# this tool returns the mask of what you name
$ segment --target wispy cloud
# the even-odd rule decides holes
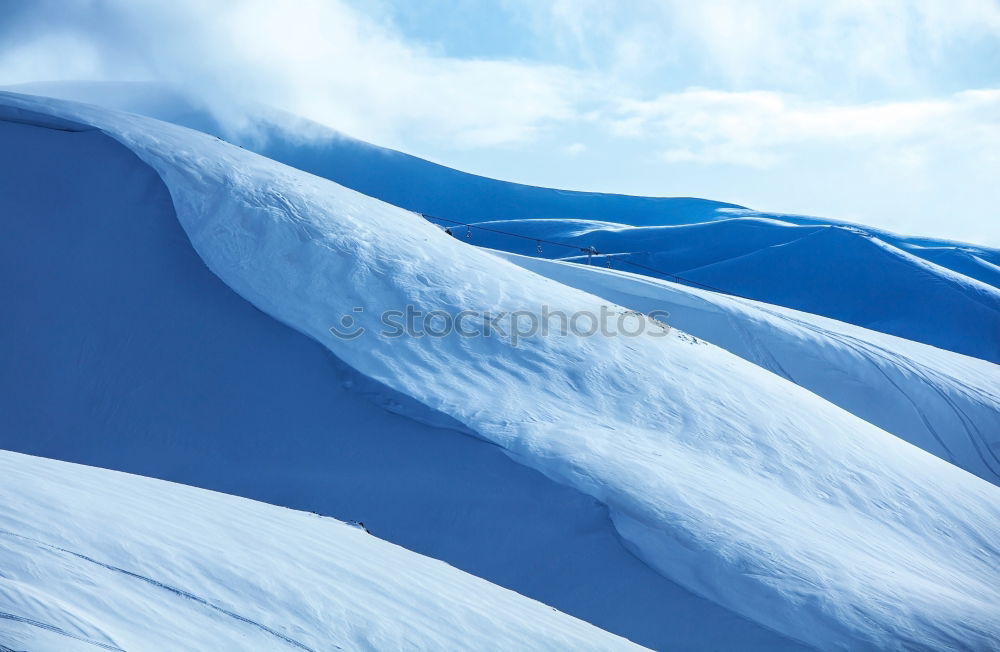
[[[979,152],[979,156],[989,156],[1000,147],[1000,90],[963,91],[935,100],[850,104],[837,104],[808,101],[791,95],[765,91],[733,92],[694,89],[681,92],[664,94],[651,100],[621,100],[611,112],[609,122],[614,132],[623,137],[637,138],[660,145],[664,160],[671,162],[721,163],[768,168],[807,148],[820,146],[829,152],[846,147],[871,151],[892,149],[906,154],[900,158],[913,164],[916,149],[962,146]]]
[[[947,214],[948,233],[1000,243],[1000,226],[992,215],[1000,201],[1000,4],[994,0],[708,0],[699,3],[682,0],[502,0],[522,38],[507,55],[492,41],[496,56],[467,58],[451,55],[433,39],[411,39],[390,10],[398,0],[292,0],[164,1],[145,0],[6,0],[0,13],[0,84],[67,79],[166,81],[184,88],[220,113],[229,126],[245,124],[237,108],[245,102],[269,104],[332,126],[347,134],[489,175],[529,183],[646,194],[696,194],[766,208],[784,208],[863,219],[895,228],[941,233],[939,216]],[[428,26],[442,40],[475,13],[466,6],[458,19]],[[485,18],[474,29],[490,30]]]
[[[778,90],[809,96],[860,98],[902,92],[928,92],[949,84],[968,85],[970,73],[989,75],[1000,85],[1000,72],[996,66],[1000,51],[1000,3],[992,0],[827,0],[818,3],[801,0],[631,0],[626,3],[611,3],[598,0],[504,0],[520,9],[540,39],[556,44],[566,58],[644,86],[655,80],[657,93],[696,85],[731,90]]]
[[[24,28],[6,30],[0,43],[0,83],[82,78],[123,80],[156,79],[187,87],[202,95],[266,102],[336,127],[361,138],[398,144],[404,134],[418,132],[428,140],[441,139],[461,147],[488,147],[531,140],[547,122],[572,119],[583,84],[581,75],[560,67],[506,60],[463,60],[437,55],[406,41],[386,26],[341,2],[313,0],[279,3],[264,0],[238,0],[223,3],[177,0],[168,3],[125,0],[39,2],[24,3],[24,12],[6,19],[19,22]]]
[[[395,145],[416,141],[459,147],[491,147],[536,141],[550,126],[572,124],[587,113],[589,126],[619,135],[650,132],[673,143],[663,154],[669,160],[768,165],[784,146],[807,140],[871,137],[883,140],[921,132],[937,113],[949,114],[968,103],[948,91],[944,100],[921,100],[943,94],[932,88],[889,103],[882,97],[858,99],[840,91],[860,80],[888,84],[911,83],[926,62],[950,60],[945,54],[985,33],[1000,36],[1000,5],[990,0],[955,0],[946,4],[929,0],[831,0],[827,2],[720,0],[693,3],[676,0],[635,0],[627,6],[593,0],[505,0],[528,18],[541,39],[580,56],[575,67],[570,59],[543,62],[511,59],[464,59],[446,56],[407,40],[381,14],[367,14],[343,0],[299,0],[283,3],[261,0],[151,2],[147,0],[15,0],[0,32],[0,83],[57,79],[163,80],[184,86],[220,106],[232,98],[268,103],[325,123],[362,138]],[[643,83],[655,71],[657,84]],[[718,81],[710,91],[704,80]]]

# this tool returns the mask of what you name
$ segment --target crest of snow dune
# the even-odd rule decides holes
[[[203,100],[169,86],[147,83],[62,82],[26,85],[24,92],[90,102],[154,117],[225,137],[249,149],[401,207],[458,222],[503,221],[488,227],[572,244],[574,248],[545,247],[543,257],[561,257],[578,253],[576,247],[592,247],[616,255],[626,269],[656,277],[671,273],[736,294],[821,315],[1000,363],[1000,276],[1000,250],[928,238],[909,237],[825,218],[761,212],[703,199],[640,197],[539,188],[473,175],[350,138],[318,124],[263,106],[248,107],[242,120],[204,106]],[[535,242],[476,229],[475,243],[515,253],[534,253]]]
[[[515,263],[560,282],[640,311],[667,310],[671,324],[790,380],[858,416],[997,485],[1000,480],[1000,398],[995,389],[1000,370],[992,363],[807,313],[614,270],[510,254],[499,254]]]
[[[533,254],[531,237],[563,243],[570,247],[546,246],[543,256],[551,258],[578,257],[577,247],[593,246],[603,253],[613,254],[618,268],[656,278],[682,279],[692,284],[832,318],[993,362],[1000,362],[1000,358],[1000,278],[985,258],[1000,260],[1000,251],[952,243],[903,237],[878,230],[799,216],[779,216],[743,211],[738,216],[697,224],[649,227],[613,227],[596,221],[531,219],[490,222],[481,226],[525,237],[513,237],[483,230],[476,233],[477,244],[518,254]]]
[[[0,277],[17,280],[0,286],[0,304],[8,308],[8,319],[0,320],[0,349],[9,351],[0,378],[3,447],[23,453],[140,474],[345,519],[362,519],[375,535],[442,561],[654,649],[700,648],[760,650],[801,649],[801,645],[694,594],[651,569],[623,547],[602,503],[518,463],[453,420],[353,370],[310,338],[274,320],[237,295],[206,267],[180,226],[168,190],[157,173],[123,145],[98,130],[72,131],[0,120]]]
[[[412,214],[202,135],[148,120],[7,95],[6,116],[43,121],[48,113],[95,125],[128,146],[163,176],[192,244],[216,275],[261,309],[317,339],[357,369],[453,417],[522,462],[605,503],[626,543],[648,564],[699,593],[772,628],[819,647],[987,647],[1000,636],[994,608],[998,598],[996,560],[1000,518],[997,488],[871,425],[799,387],[729,353],[679,334],[669,337],[532,338],[516,348],[501,339],[472,338],[340,340],[327,329],[356,307],[360,325],[378,331],[377,314],[412,303],[426,310],[535,310],[542,306],[598,312],[602,300],[527,271],[449,237]]]

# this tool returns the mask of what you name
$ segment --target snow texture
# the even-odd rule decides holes
[[[769,213],[702,199],[638,197],[537,188],[472,175],[347,137],[320,125],[261,106],[242,108],[208,106],[176,88],[155,84],[62,83],[28,84],[25,91],[98,103],[173,122],[218,135],[259,153],[401,207],[438,217],[586,247],[614,255],[623,269],[656,277],[672,273],[735,294],[828,317],[999,363],[1000,353],[1000,251],[962,243],[900,235],[865,226],[825,218]],[[474,243],[516,253],[535,255],[535,242],[475,230]],[[576,255],[575,251],[546,245],[541,256],[560,258]]]
[[[616,270],[510,254],[500,254],[508,260],[570,286],[585,290],[620,305],[647,313],[657,310],[669,312],[669,324],[727,350],[793,382],[885,430],[996,484],[1000,481],[1000,370],[992,363],[823,317]]]
[[[334,338],[327,329],[355,308],[359,323],[377,332],[379,312],[412,304],[425,309],[540,310],[542,306],[596,312],[608,302],[530,271],[448,236],[416,215],[198,133],[147,119],[53,101],[4,95],[3,118],[68,130],[91,124],[120,142],[159,173],[170,194],[177,217],[198,254],[223,282],[267,314],[320,342],[356,371],[450,419],[502,449],[515,460],[604,504],[624,544],[654,570],[701,596],[789,638],[823,649],[991,648],[998,645],[1000,488],[912,445],[782,377],[714,345],[675,330],[665,337],[654,330],[641,337],[550,337],[525,339],[517,348],[502,338]]]
[[[22,452],[147,475],[364,523],[374,534],[467,571],[650,646],[676,649],[733,648],[769,650],[796,647],[788,640],[686,590],[649,568],[623,547],[601,503],[516,462],[451,419],[355,372],[313,341],[256,310],[215,277],[194,252],[175,215],[169,193],[156,173],[120,144],[98,131],[67,131],[3,121],[0,128],[4,156],[0,164],[0,242],[0,275],[13,281],[0,285],[0,301],[12,310],[0,324],[0,346],[12,353],[0,368],[0,446]]]
[[[493,650],[640,649],[629,642],[517,594],[367,534],[360,528],[332,519],[173,483],[2,451],[0,455],[0,555],[0,640],[7,650],[231,650],[474,649]]]

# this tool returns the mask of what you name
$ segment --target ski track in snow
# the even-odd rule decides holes
[[[866,357],[883,360],[889,366],[897,366],[924,381],[923,385],[932,389],[964,424],[962,432],[973,446],[979,458],[992,474],[995,480],[1000,481],[1000,458],[994,453],[980,430],[965,415],[940,387],[941,379],[936,371],[878,345],[844,333],[838,333],[800,319],[786,316],[757,303],[754,307],[777,318],[786,319],[800,327],[841,343],[848,349],[861,353]],[[876,370],[911,404],[935,439],[948,454],[947,460],[955,464],[955,455],[949,449],[948,445],[908,393],[880,365],[873,363],[872,367]],[[960,378],[948,378],[949,382],[960,384],[966,390],[979,395],[1000,406],[1000,398],[983,388],[973,389],[962,383]],[[774,371],[794,382],[793,378],[778,365]],[[983,452],[984,447],[988,453],[990,460]],[[746,300],[735,299],[749,305]]]
[[[304,644],[261,623],[220,606],[216,605],[201,597],[184,590],[156,580],[150,577],[105,563],[83,554],[57,546],[29,537],[5,530],[0,529],[0,535],[22,539],[57,552],[73,556],[106,569],[147,583],[175,595],[195,602],[231,618],[259,629],[291,646],[312,652],[316,651]],[[25,619],[20,620],[42,626],[67,636],[71,635],[57,628]],[[119,648],[90,641],[85,641],[108,649],[119,650]],[[344,649],[337,645],[331,644],[336,649]]]
[[[4,612],[0,612],[0,619],[8,620],[25,624],[42,629],[97,647],[118,652],[124,652],[126,651],[112,644],[108,644],[93,640],[70,633],[54,625]],[[11,649],[0,644],[0,652],[10,651]]]
[[[94,647],[135,650],[424,649],[635,649],[636,645],[511,591],[379,539],[342,522],[206,490],[108,470],[0,451],[1,540],[0,602],[7,617],[0,616],[0,638],[9,647],[58,652]],[[282,621],[298,633],[295,637],[263,624],[261,618]],[[177,587],[198,587],[196,592]]]
[[[962,431],[974,448],[979,458],[992,474],[994,480],[1000,481],[1000,458],[994,452],[979,429],[940,387],[944,379],[934,370],[868,341],[843,333],[838,333],[800,319],[793,319],[762,306],[761,311],[776,317],[787,319],[798,326],[812,331],[821,336],[840,342],[847,348],[865,354],[862,356],[884,360],[889,366],[897,366],[911,373],[917,378],[923,380],[923,385],[930,388],[949,406],[956,417],[963,422],[964,427]],[[948,454],[949,461],[955,463],[955,455],[949,449],[947,444],[916,403],[910,396],[885,370],[882,366],[873,363],[872,367],[878,371],[906,400],[912,404],[929,431]],[[995,404],[1000,405],[1000,397],[990,393],[987,387],[974,390],[962,382],[960,378],[951,377],[947,381],[959,385],[972,394],[977,394]],[[795,383],[795,380],[778,365],[776,371]],[[983,453],[984,447],[989,456]]]

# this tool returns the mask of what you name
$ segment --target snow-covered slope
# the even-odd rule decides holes
[[[729,292],[830,317],[921,342],[1000,363],[1000,290],[907,253],[869,234],[851,228],[829,227],[784,246],[767,248],[739,258],[685,271],[684,278],[711,285],[724,284]]]
[[[909,254],[995,287],[1000,287],[1000,250],[993,248],[952,241],[916,236],[905,236],[874,227],[849,223],[844,221],[793,214],[770,213],[745,209],[722,209],[721,213],[746,219],[762,218],[791,224],[806,225],[835,225],[865,233]]]
[[[232,650],[465,649],[502,650],[639,649],[626,641],[515,593],[379,539],[343,522],[163,481],[0,451],[0,648],[37,651],[114,650]]]
[[[738,295],[817,314],[994,362],[1000,362],[1000,288],[939,265],[910,251],[968,271],[958,245],[934,247],[935,255],[882,232],[835,224],[798,224],[777,219],[750,216],[692,225],[636,228],[623,225],[580,220],[517,220],[482,223],[482,227],[528,237],[524,239],[475,228],[472,240],[482,245],[516,253],[537,255],[535,237],[612,254],[612,266],[628,271],[669,280],[676,274],[690,282]],[[579,250],[544,244],[541,256],[580,260]],[[1000,252],[983,249],[978,255],[1000,258]],[[945,260],[944,250],[954,253],[951,260]],[[985,271],[978,276],[995,282]]]
[[[215,277],[198,257],[177,220],[169,192],[157,174],[130,151],[97,130],[76,132],[0,121],[0,278],[0,304],[8,309],[0,325],[0,447],[143,474],[362,522],[374,533],[653,647],[683,649],[740,647],[765,650],[794,647],[788,640],[676,585],[635,558],[620,542],[601,503],[508,458],[499,448],[462,432],[461,424],[355,372],[316,343],[258,311]]]
[[[721,347],[807,389],[862,418],[993,483],[1000,484],[1000,370],[992,363],[815,315],[615,270],[497,252],[518,265],[645,314],[656,310],[667,311],[669,324]]]
[[[695,198],[658,198],[559,190],[506,182],[462,172],[410,155],[357,140],[316,123],[264,106],[236,108],[205,104],[202,98],[191,96],[173,87],[152,83],[51,82],[16,85],[8,90],[91,103],[150,116],[210,133],[284,163],[333,180],[349,188],[408,209],[458,219],[501,219],[539,216],[602,219],[614,214],[624,221],[637,224],[661,224],[668,218],[681,223],[715,219],[719,208],[742,208],[734,204]]]
[[[1000,363],[1000,251],[955,242],[909,237],[829,219],[755,211],[724,203],[688,198],[650,198],[575,192],[524,186],[463,173],[411,156],[352,139],[319,125],[260,106],[242,110],[207,105],[176,89],[153,84],[61,83],[25,85],[25,92],[75,99],[129,110],[217,134],[261,154],[405,208],[460,222],[495,222],[489,227],[598,249],[650,269],[625,266],[629,271],[663,277],[654,270],[683,276],[740,295],[825,316]],[[474,242],[516,253],[533,253],[535,243],[475,230]],[[543,257],[564,257],[574,253],[545,246]],[[528,222],[544,218],[537,226]]]
[[[522,463],[603,502],[625,543],[652,568],[718,603],[789,636],[823,648],[984,648],[996,645],[1000,631],[997,620],[1000,489],[877,428],[784,379],[716,347],[677,332],[664,337],[651,323],[645,337],[528,337],[516,348],[503,338],[378,338],[380,312],[413,304],[425,310],[540,310],[540,306],[599,313],[601,299],[539,276],[447,236],[414,215],[196,133],[141,118],[6,95],[5,117],[54,124],[48,113],[99,126],[162,174],[179,218],[198,253],[224,282],[264,311],[320,341],[355,369],[457,420]],[[369,334],[350,341],[332,337],[328,329],[345,314],[354,314]],[[625,316],[633,327],[641,318]]]

